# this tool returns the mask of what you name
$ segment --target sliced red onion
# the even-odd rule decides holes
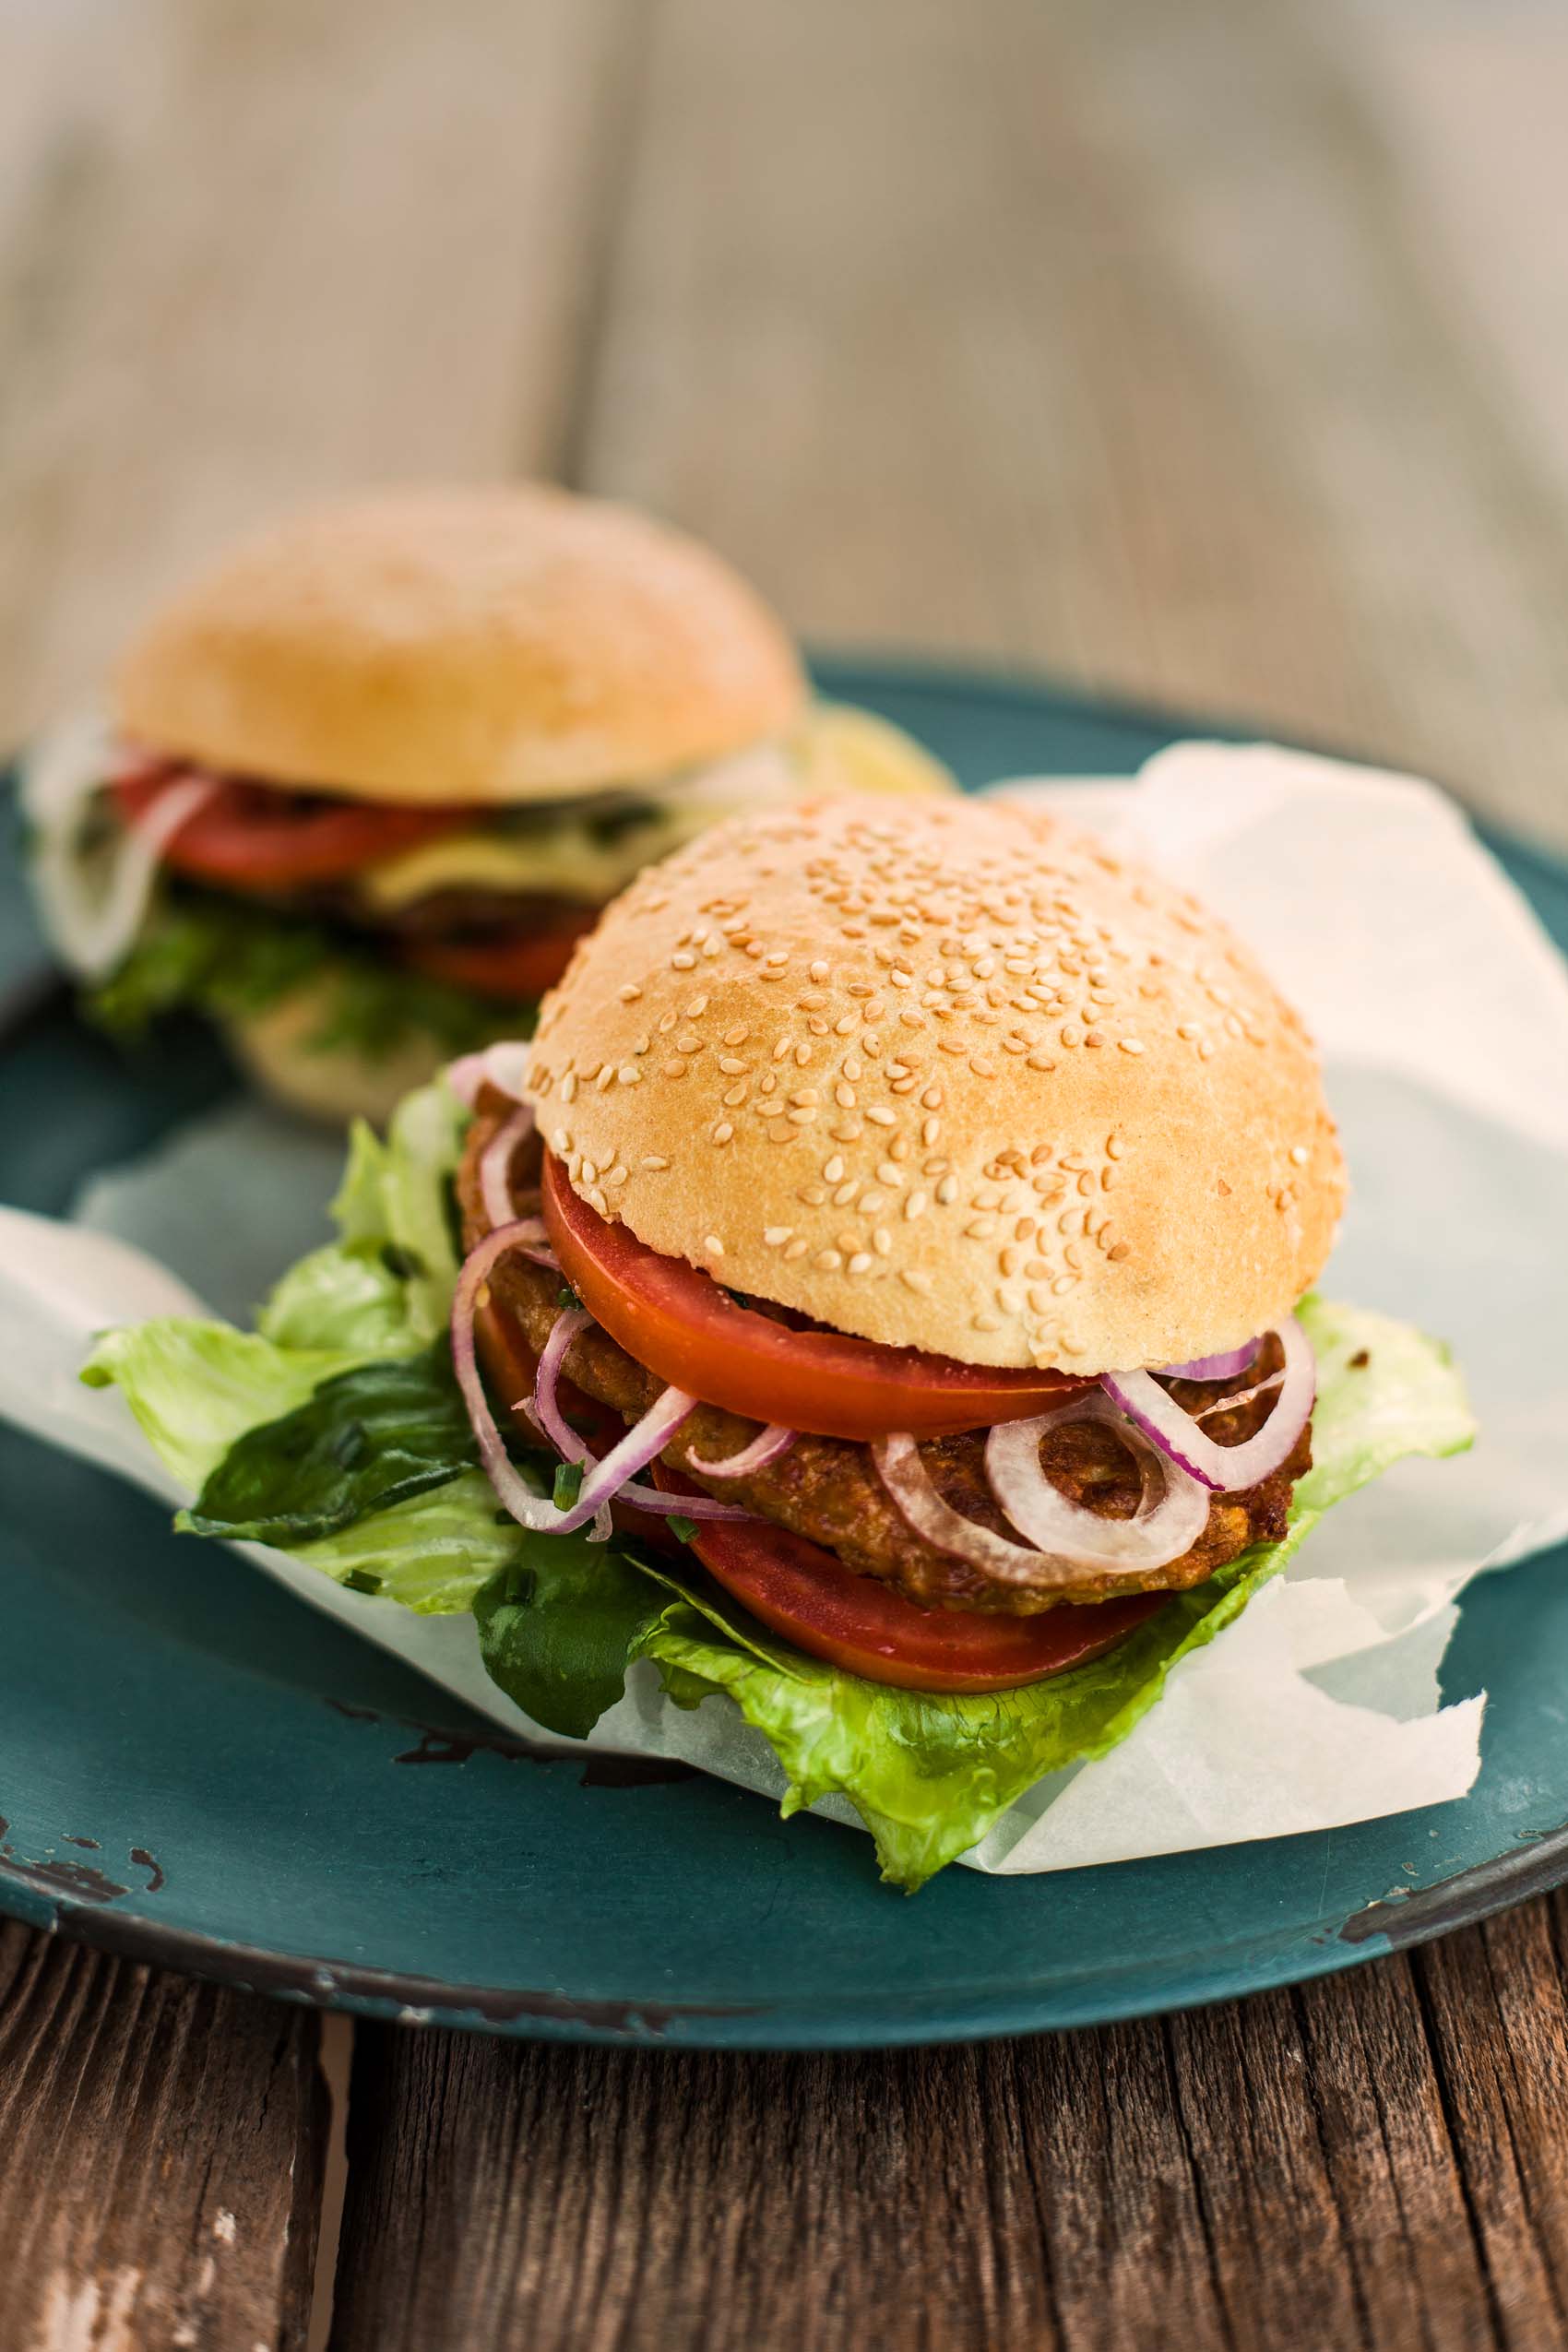
[[[987,1468],[991,1469],[991,1441],[1006,1437],[1001,1455],[1001,1477],[1009,1499],[998,1489],[997,1501],[1017,1525],[1015,1510],[1053,1530],[1049,1549],[1020,1545],[965,1516],[944,1501],[928,1476],[914,1436],[899,1431],[873,1442],[871,1451],[881,1479],[909,1526],[927,1541],[1005,1583],[1041,1591],[1081,1582],[1085,1573],[1131,1575],[1158,1568],[1188,1549],[1207,1520],[1208,1501],[1171,1467],[1158,1470],[1139,1455],[1145,1491],[1136,1515],[1127,1521],[1104,1520],[1056,1493],[1039,1466],[1039,1435],[1060,1419],[1101,1417],[1093,1406],[1086,1415],[1082,1399],[1028,1422],[998,1425],[987,1443]]]
[[[1284,1353],[1283,1377],[1274,1407],[1261,1430],[1244,1443],[1229,1447],[1217,1444],[1146,1370],[1101,1374],[1101,1389],[1175,1462],[1215,1491],[1238,1491],[1253,1486],[1280,1467],[1289,1457],[1312,1412],[1315,1393],[1315,1365],[1310,1341],[1293,1316],[1276,1327]]]
[[[478,1175],[481,1199],[493,1228],[513,1221],[516,1215],[510,1182],[510,1168],[515,1152],[533,1132],[534,1119],[530,1108],[521,1105],[505,1120],[480,1158]],[[550,1263],[555,1264],[552,1251]]]
[[[524,1040],[502,1040],[483,1050],[459,1057],[446,1065],[443,1074],[448,1087],[470,1110],[474,1108],[482,1087],[487,1084],[519,1100],[530,1050]]]
[[[1140,1571],[1161,1567],[1188,1551],[1207,1526],[1209,1493],[1102,1396],[1075,1399],[1036,1419],[995,1425],[986,1440],[986,1470],[995,1501],[1018,1531],[1052,1556],[1098,1572]],[[1062,1423],[1078,1420],[1108,1421],[1138,1464],[1142,1491],[1137,1510],[1128,1518],[1108,1518],[1070,1499],[1054,1486],[1040,1466],[1039,1444],[1047,1431]]]
[[[172,783],[138,819],[124,826],[105,850],[108,871],[106,885],[94,892],[79,849],[81,806],[77,806],[56,830],[41,830],[34,860],[34,874],[52,932],[69,965],[89,980],[105,978],[124,960],[143,923],[164,849],[219,787],[211,778],[192,776]]]
[[[737,1454],[716,1461],[689,1454],[686,1461],[691,1471],[704,1477],[724,1479],[748,1476],[767,1467],[781,1456],[795,1443],[799,1431],[786,1425],[775,1424],[764,1428],[759,1434]]]
[[[1213,1355],[1159,1368],[1159,1377],[1202,1381],[1229,1378],[1248,1371],[1255,1360],[1262,1343],[1259,1336],[1237,1348]]]
[[[697,1400],[670,1387],[611,1453],[601,1458],[593,1456],[559,1408],[558,1384],[567,1350],[594,1320],[585,1310],[574,1310],[558,1315],[541,1353],[530,1416],[565,1460],[594,1466],[585,1479],[573,1512],[579,1512],[589,1492],[603,1494],[598,1506],[607,1514],[610,1500],[620,1500],[657,1515],[699,1518],[747,1518],[754,1515],[708,1496],[680,1497],[633,1480],[662,1451],[670,1437],[693,1410]],[[624,1463],[612,1486],[606,1481],[615,1464]]]
[[[568,1463],[587,1465],[597,1460],[567,1421],[558,1404],[558,1383],[566,1352],[576,1337],[594,1321],[585,1309],[562,1313],[554,1322],[539,1362],[533,1398],[523,1405],[529,1418]],[[593,1540],[606,1540],[612,1529],[608,1502],[595,1515]]]
[[[511,1461],[486,1397],[477,1360],[474,1323],[480,1292],[493,1267],[517,1241],[515,1228],[505,1224],[488,1235],[469,1256],[460,1272],[452,1304],[450,1330],[454,1367],[485,1471],[501,1503],[518,1524],[534,1532],[562,1531],[564,1517],[550,1497],[535,1493]]]

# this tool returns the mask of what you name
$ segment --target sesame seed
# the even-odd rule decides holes
[[[816,1111],[810,1107],[799,1107],[790,1110],[785,1114],[788,1121],[794,1125],[802,1125],[814,1123],[817,1115]]]
[[[634,1063],[628,1063],[621,1066],[616,1075],[619,1084],[629,1086],[639,1083],[642,1074],[639,1067]]]
[[[803,1041],[795,1047],[794,1057],[797,1065],[802,1067],[808,1065],[812,1058],[812,1047]]]
[[[722,1256],[725,1253],[724,1243],[719,1237],[711,1234],[705,1237],[704,1247],[708,1253],[717,1256]]]
[[[567,1072],[563,1078],[561,1086],[562,1099],[568,1104],[575,1100],[577,1091],[577,1079],[575,1073]]]
[[[842,1254],[837,1249],[829,1247],[819,1251],[815,1256],[814,1263],[823,1271],[836,1271],[842,1265]]]
[[[737,1047],[746,1041],[750,1033],[749,1028],[744,1025],[740,1025],[724,1033],[723,1041],[729,1047]]]
[[[890,1253],[892,1246],[892,1237],[887,1228],[880,1227],[873,1231],[873,1248],[878,1254],[885,1255]]]
[[[1103,1046],[1106,1040],[1104,1032],[1098,1028],[1091,1028],[1086,1032],[1084,1041],[1087,1048],[1098,1048]]]
[[[719,1067],[721,1073],[731,1076],[742,1074],[746,1071],[747,1065],[738,1058],[728,1055],[720,1058]]]
[[[1305,1146],[1298,1145],[1291,1148],[1289,1156],[1292,1163],[1299,1167],[1305,1166],[1310,1157],[1308,1149]]]
[[[746,1100],[748,1092],[748,1083],[742,1080],[724,1092],[722,1099],[726,1106],[731,1108],[738,1107]]]
[[[982,1332],[993,1332],[1002,1328],[1001,1318],[988,1309],[973,1314],[970,1320],[970,1327]]]
[[[997,1229],[997,1218],[993,1216],[985,1215],[976,1218],[964,1229],[967,1238],[986,1239],[992,1237]]]
[[[927,1295],[932,1288],[931,1277],[921,1269],[900,1269],[899,1278],[909,1289],[921,1295]]]
[[[885,1194],[874,1188],[866,1192],[861,1195],[860,1205],[862,1214],[872,1215],[878,1213],[885,1205]]]
[[[944,1206],[950,1205],[956,1196],[958,1189],[956,1180],[951,1175],[944,1176],[936,1188],[936,1197],[938,1202]]]
[[[829,967],[826,961],[817,958],[810,966],[810,976],[813,980],[819,983],[826,981],[829,976]]]
[[[805,1254],[810,1245],[803,1238],[797,1237],[785,1247],[784,1255],[786,1262],[794,1262]]]
[[[1131,1254],[1130,1245],[1123,1241],[1112,1246],[1107,1254],[1111,1261],[1122,1261]]]
[[[858,1180],[849,1179],[837,1185],[831,1195],[834,1206],[842,1207],[854,1199],[859,1190]]]
[[[639,1162],[642,1169],[649,1172],[659,1172],[668,1169],[670,1162],[665,1157],[658,1155],[645,1155]]]
[[[903,1213],[906,1220],[912,1221],[923,1214],[928,1205],[928,1196],[924,1191],[916,1191],[910,1194],[905,1202]]]
[[[771,1226],[764,1229],[763,1239],[766,1246],[772,1248],[780,1247],[791,1238],[792,1229],[787,1226]]]
[[[799,1189],[796,1196],[807,1206],[819,1206],[825,1204],[828,1196],[825,1186],[814,1182]]]
[[[895,1126],[896,1123],[896,1114],[888,1109],[879,1106],[872,1106],[867,1109],[864,1115],[873,1123],[884,1128]]]
[[[734,1131],[731,1123],[727,1121],[720,1121],[712,1131],[712,1140],[717,1145],[723,1145],[731,1139]]]
[[[1130,1055],[1136,1056],[1143,1054],[1146,1049],[1142,1041],[1134,1037],[1123,1037],[1118,1040],[1120,1050]]]
[[[672,1079],[679,1079],[686,1074],[689,1065],[683,1059],[672,1058],[662,1063],[662,1074]]]
[[[933,1146],[939,1138],[940,1131],[940,1122],[935,1116],[927,1118],[922,1123],[921,1132],[921,1143],[928,1147]]]
[[[695,968],[695,956],[688,951],[683,950],[673,953],[671,958],[671,967],[676,969],[688,970]]]
[[[1075,1025],[1069,1024],[1063,1027],[1060,1035],[1062,1044],[1069,1049],[1076,1047],[1082,1040],[1082,1030]]]
[[[835,1099],[839,1106],[845,1108],[855,1108],[857,1099],[853,1088],[847,1082],[839,1081],[835,1088]]]

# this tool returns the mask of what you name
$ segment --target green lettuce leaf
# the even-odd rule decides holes
[[[367,1594],[380,1594],[422,1614],[447,1614],[464,1612],[517,1551],[521,1530],[499,1506],[482,1472],[475,1469],[321,1540],[288,1547],[301,1562],[316,1567],[340,1584]]]
[[[524,1535],[514,1558],[474,1598],[481,1657],[490,1678],[536,1723],[562,1736],[585,1738],[603,1713],[620,1698],[627,1667],[663,1610],[663,1582],[636,1546],[613,1550],[576,1536]]]
[[[416,1038],[429,1037],[443,1054],[453,1057],[504,1037],[529,1036],[539,1010],[533,999],[498,1004],[408,971],[350,930],[184,883],[165,888],[125,961],[87,1000],[101,1025],[126,1036],[139,1035],[159,1017],[181,1006],[242,1019],[263,1012],[307,986],[322,1002],[321,1024],[311,1041],[322,1051],[347,1049],[378,1060]]]

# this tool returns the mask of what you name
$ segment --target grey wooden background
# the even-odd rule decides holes
[[[1491,815],[1568,843],[1568,11],[1545,0],[0,0],[0,741],[85,694],[142,603],[232,529],[303,493],[374,479],[535,471],[645,502],[715,538],[816,638],[1022,659],[1067,680],[1326,741],[1442,777]],[[1352,1978],[1168,2024],[969,2051],[784,2062],[620,2058],[326,2028],[327,2099],[315,2019],[0,1930],[0,2347],[80,2347],[743,2346],[1547,2345],[1568,2340],[1568,2049],[1560,1904],[1552,1901]]]

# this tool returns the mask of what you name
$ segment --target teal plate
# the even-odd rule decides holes
[[[981,2036],[1111,2020],[1313,1978],[1473,1918],[1568,1875],[1568,1753],[1560,1712],[1568,1667],[1568,1550],[1479,1583],[1467,1600],[1443,1676],[1447,1697],[1490,1690],[1479,1782],[1465,1801],[1344,1830],[1041,1877],[993,1878],[952,1868],[912,1900],[879,1885],[865,1838],[812,1816],[783,1824],[762,1800],[680,1768],[535,1756],[236,1558],[172,1536],[162,1511],[117,1482],[16,1434],[0,1434],[0,1909],[142,1958],[312,2002],[520,2036],[724,2047],[861,2046]],[[233,1083],[214,1045],[193,1030],[129,1065],[75,1021],[59,992],[30,983],[20,901],[6,903],[0,986],[0,1197],[58,1214],[87,1170],[127,1158]],[[1125,773],[1178,731],[1169,722],[1069,700],[1031,684],[841,660],[823,667],[827,690],[883,710],[932,745],[972,784],[1009,772]],[[1568,944],[1568,871],[1515,842],[1490,841],[1560,942]]]

